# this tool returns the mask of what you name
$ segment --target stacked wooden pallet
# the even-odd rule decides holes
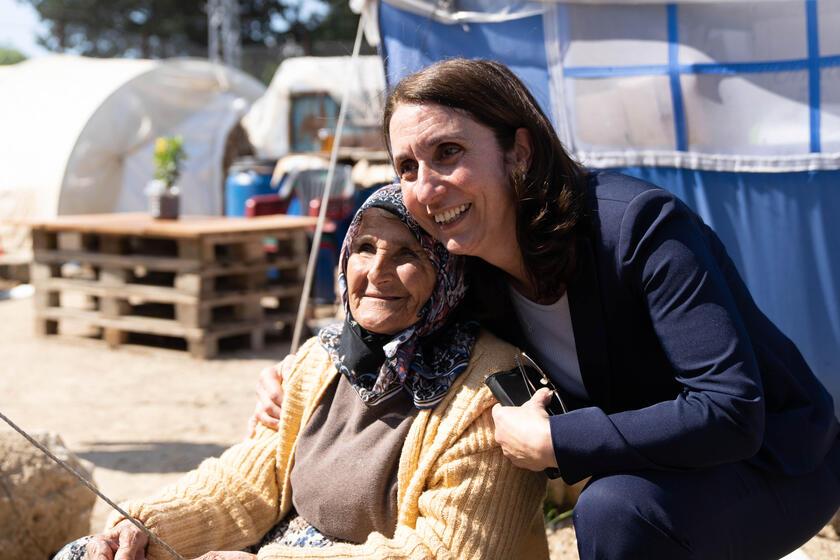
[[[175,339],[195,357],[212,358],[219,352],[219,343],[234,338],[245,339],[252,349],[262,348],[266,334],[291,327],[301,294],[307,255],[306,230],[314,224],[314,219],[271,215],[252,219],[206,217],[185,218],[175,221],[156,221],[143,214],[110,214],[85,216],[65,216],[33,225],[33,262],[30,274],[36,291],[36,333],[43,335],[58,334],[69,321],[116,347],[145,336],[145,340]]]

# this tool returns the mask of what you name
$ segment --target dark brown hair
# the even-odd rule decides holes
[[[510,177],[518,201],[516,235],[526,268],[539,300],[558,297],[574,272],[576,236],[582,214],[582,195],[585,184],[586,171],[570,157],[563,147],[550,122],[526,87],[505,65],[492,61],[454,58],[438,62],[404,78],[389,94],[384,109],[383,130],[389,155],[393,158],[389,134],[390,120],[399,104],[436,104],[465,112],[476,121],[492,130],[501,149],[506,153],[514,146],[516,130],[523,127],[530,133],[532,152],[530,165],[524,177]]]

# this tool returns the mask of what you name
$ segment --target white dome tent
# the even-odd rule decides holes
[[[13,224],[27,218],[47,218],[62,214],[82,214],[146,210],[144,188],[153,175],[153,146],[155,138],[162,135],[182,135],[187,156],[180,181],[182,214],[222,214],[223,154],[228,133],[266,88],[255,79],[237,70],[194,59],[149,60],[97,59],[59,55],[19,63],[0,74],[0,185],[0,250],[6,253],[25,252],[25,230]]]

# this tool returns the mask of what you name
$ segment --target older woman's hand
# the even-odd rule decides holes
[[[148,536],[128,520],[123,520],[112,528],[91,537],[86,546],[86,558],[93,560],[146,560],[145,551],[148,540]]]
[[[288,374],[294,355],[290,355],[280,363],[263,369],[260,373],[256,387],[257,401],[256,405],[248,424],[248,432],[251,437],[254,433],[258,424],[262,424],[272,429],[277,429],[284,392],[283,383],[284,376]]]
[[[502,449],[503,453],[515,466],[532,471],[541,471],[547,468],[557,466],[552,443],[548,415],[545,409],[551,398],[550,390],[543,388],[536,392],[524,405],[516,407],[510,406],[505,407],[499,404],[494,405],[492,412],[495,425],[495,439]]]

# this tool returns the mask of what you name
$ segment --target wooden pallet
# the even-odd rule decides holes
[[[71,321],[93,332],[115,348],[125,344],[134,334],[176,338],[196,357],[209,358],[218,354],[220,341],[233,337],[247,338],[252,349],[261,349],[267,331],[290,330],[301,294],[307,251],[305,224],[296,218],[294,227],[285,227],[281,216],[261,221],[265,227],[255,227],[255,220],[208,219],[204,227],[199,219],[179,224],[155,222],[144,216],[128,215],[124,229],[115,214],[103,217],[64,217],[33,229],[34,256],[30,274],[36,290],[36,333],[43,335],[59,334],[61,323]],[[83,305],[72,306],[68,301],[81,298]]]
[[[125,316],[113,318],[104,317],[97,311],[55,307],[40,311],[36,315],[36,328],[40,329],[42,334],[60,334],[60,327],[66,320],[84,328],[96,338],[102,338],[109,347],[116,348],[129,344],[143,343],[147,345],[172,347],[169,340],[162,341],[155,339],[175,339],[193,356],[200,359],[209,359],[218,355],[221,343],[227,339],[242,338],[251,350],[263,349],[265,338],[268,334],[278,334],[288,330],[288,325],[295,319],[292,313],[275,315],[271,320],[251,321],[238,321],[216,324],[211,328],[188,327],[172,320],[138,316]],[[132,338],[132,335],[146,335],[144,339]]]

